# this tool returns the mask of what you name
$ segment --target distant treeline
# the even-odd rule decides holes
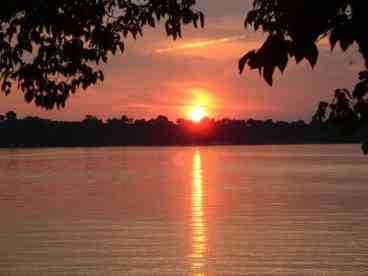
[[[267,120],[262,121],[253,119],[243,120],[227,119],[217,120],[206,118],[199,123],[195,123],[189,120],[180,119],[175,122],[169,121],[167,117],[163,116],[148,120],[142,119],[134,119],[123,116],[119,118],[112,118],[104,121],[94,116],[89,115],[81,122],[67,122],[55,121],[33,117],[18,119],[15,112],[11,111],[4,115],[0,115],[0,147],[66,147],[89,146],[109,146],[190,145],[228,145],[295,144],[330,143],[361,143],[368,134],[367,128],[353,135],[340,135],[338,130],[328,128],[316,121],[308,123],[302,121],[290,122]]]

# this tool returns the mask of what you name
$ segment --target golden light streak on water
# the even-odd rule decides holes
[[[193,157],[192,174],[192,268],[196,275],[201,275],[200,272],[205,265],[204,261],[205,257],[206,245],[207,240],[204,221],[203,206],[203,190],[202,171],[201,156],[199,151],[197,150]]]

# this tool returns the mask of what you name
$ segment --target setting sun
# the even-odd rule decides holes
[[[188,115],[188,116],[192,121],[197,123],[201,121],[207,114],[203,108],[198,106],[196,106],[191,109]]]

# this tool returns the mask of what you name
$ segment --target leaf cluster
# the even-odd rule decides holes
[[[344,133],[350,133],[355,131],[359,128],[366,125],[368,122],[368,102],[367,98],[368,94],[368,71],[359,72],[359,81],[351,93],[348,89],[336,89],[333,100],[330,104],[326,102],[321,102],[313,118],[313,120],[340,128]]]
[[[192,24],[196,27],[204,24],[204,15],[194,9],[195,0],[82,0],[75,1],[67,0],[5,0],[0,10],[0,89],[6,94],[12,93],[16,84],[18,90],[22,91],[27,102],[33,102],[38,106],[48,109],[64,107],[68,97],[76,92],[79,88],[86,89],[90,86],[104,80],[104,75],[100,67],[101,63],[106,63],[111,55],[124,52],[126,37],[131,36],[135,39],[143,34],[144,26],[155,27],[160,20],[165,22],[165,27],[167,35],[175,39],[181,36],[183,24]]]
[[[354,43],[358,44],[360,51],[367,65],[368,63],[368,30],[366,27],[366,17],[367,5],[366,1],[346,0],[326,0],[322,1],[312,0],[253,0],[253,8],[247,15],[245,22],[245,28],[251,27],[255,30],[261,29],[268,34],[268,38],[259,49],[248,52],[239,60],[239,70],[242,73],[247,65],[251,69],[258,69],[268,83],[272,86],[274,70],[278,68],[283,73],[291,58],[298,63],[305,59],[314,67],[318,61],[319,53],[317,46],[319,41],[328,37],[332,51],[338,43],[344,52]]]

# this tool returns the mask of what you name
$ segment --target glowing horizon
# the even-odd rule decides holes
[[[207,116],[208,116],[208,114],[204,109],[203,107],[199,106],[195,106],[194,105],[188,114],[188,118],[194,122],[198,123],[204,118]]]

